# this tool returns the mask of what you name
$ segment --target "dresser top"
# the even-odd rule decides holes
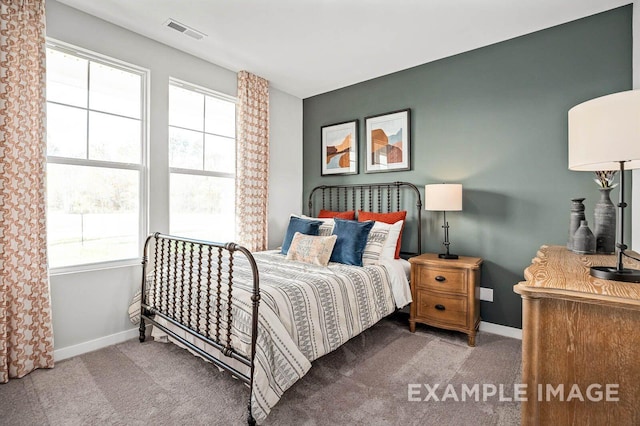
[[[514,287],[515,292],[524,296],[537,297],[548,297],[572,300],[589,300],[593,303],[624,305],[634,309],[640,309],[640,283],[631,283],[594,278],[590,274],[590,266],[616,266],[616,255],[587,255],[573,253],[563,246],[551,246],[543,245],[539,250],[531,265],[525,269],[524,274],[525,280]],[[640,262],[624,257],[623,262],[626,268],[640,269]],[[635,252],[628,253],[638,257]]]

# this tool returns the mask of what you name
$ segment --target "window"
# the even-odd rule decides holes
[[[146,231],[144,191],[145,169],[145,93],[146,71],[56,42],[50,42],[47,47],[47,151],[48,241],[50,268],[59,268],[139,258],[142,238]]]
[[[175,80],[171,80],[169,88],[169,155],[170,177],[170,232],[175,235],[223,242],[235,240],[235,115],[236,111],[235,99],[208,90]]]

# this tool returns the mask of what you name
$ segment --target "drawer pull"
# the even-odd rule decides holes
[[[435,277],[435,280],[439,282],[443,282],[447,280],[446,279],[444,276],[441,276],[439,275]]]
[[[435,307],[437,310],[444,311],[446,309],[444,305],[440,304],[436,304]]]

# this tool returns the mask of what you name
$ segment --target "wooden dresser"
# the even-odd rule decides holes
[[[526,401],[522,402],[522,425],[640,425],[640,284],[611,281],[590,277],[589,267],[598,265],[615,266],[615,255],[581,255],[570,252],[564,246],[542,246],[530,266],[524,271],[525,281],[514,286],[514,291],[523,297],[523,340],[522,344],[523,364],[523,383],[526,387]],[[625,267],[640,269],[640,262],[625,258]]]
[[[411,266],[411,288],[413,301],[411,305],[409,323],[411,332],[415,331],[416,322],[463,332],[468,335],[468,346],[475,346],[475,338],[480,319],[479,298],[480,268],[483,261],[479,258],[462,256],[457,259],[440,259],[437,254],[426,253],[409,259]]]

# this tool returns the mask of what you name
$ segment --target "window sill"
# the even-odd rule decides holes
[[[111,261],[88,264],[49,268],[49,272],[50,276],[54,276],[79,273],[92,272],[109,269],[130,267],[135,266],[141,266],[141,259],[137,258],[132,259],[128,259],[115,261]]]

